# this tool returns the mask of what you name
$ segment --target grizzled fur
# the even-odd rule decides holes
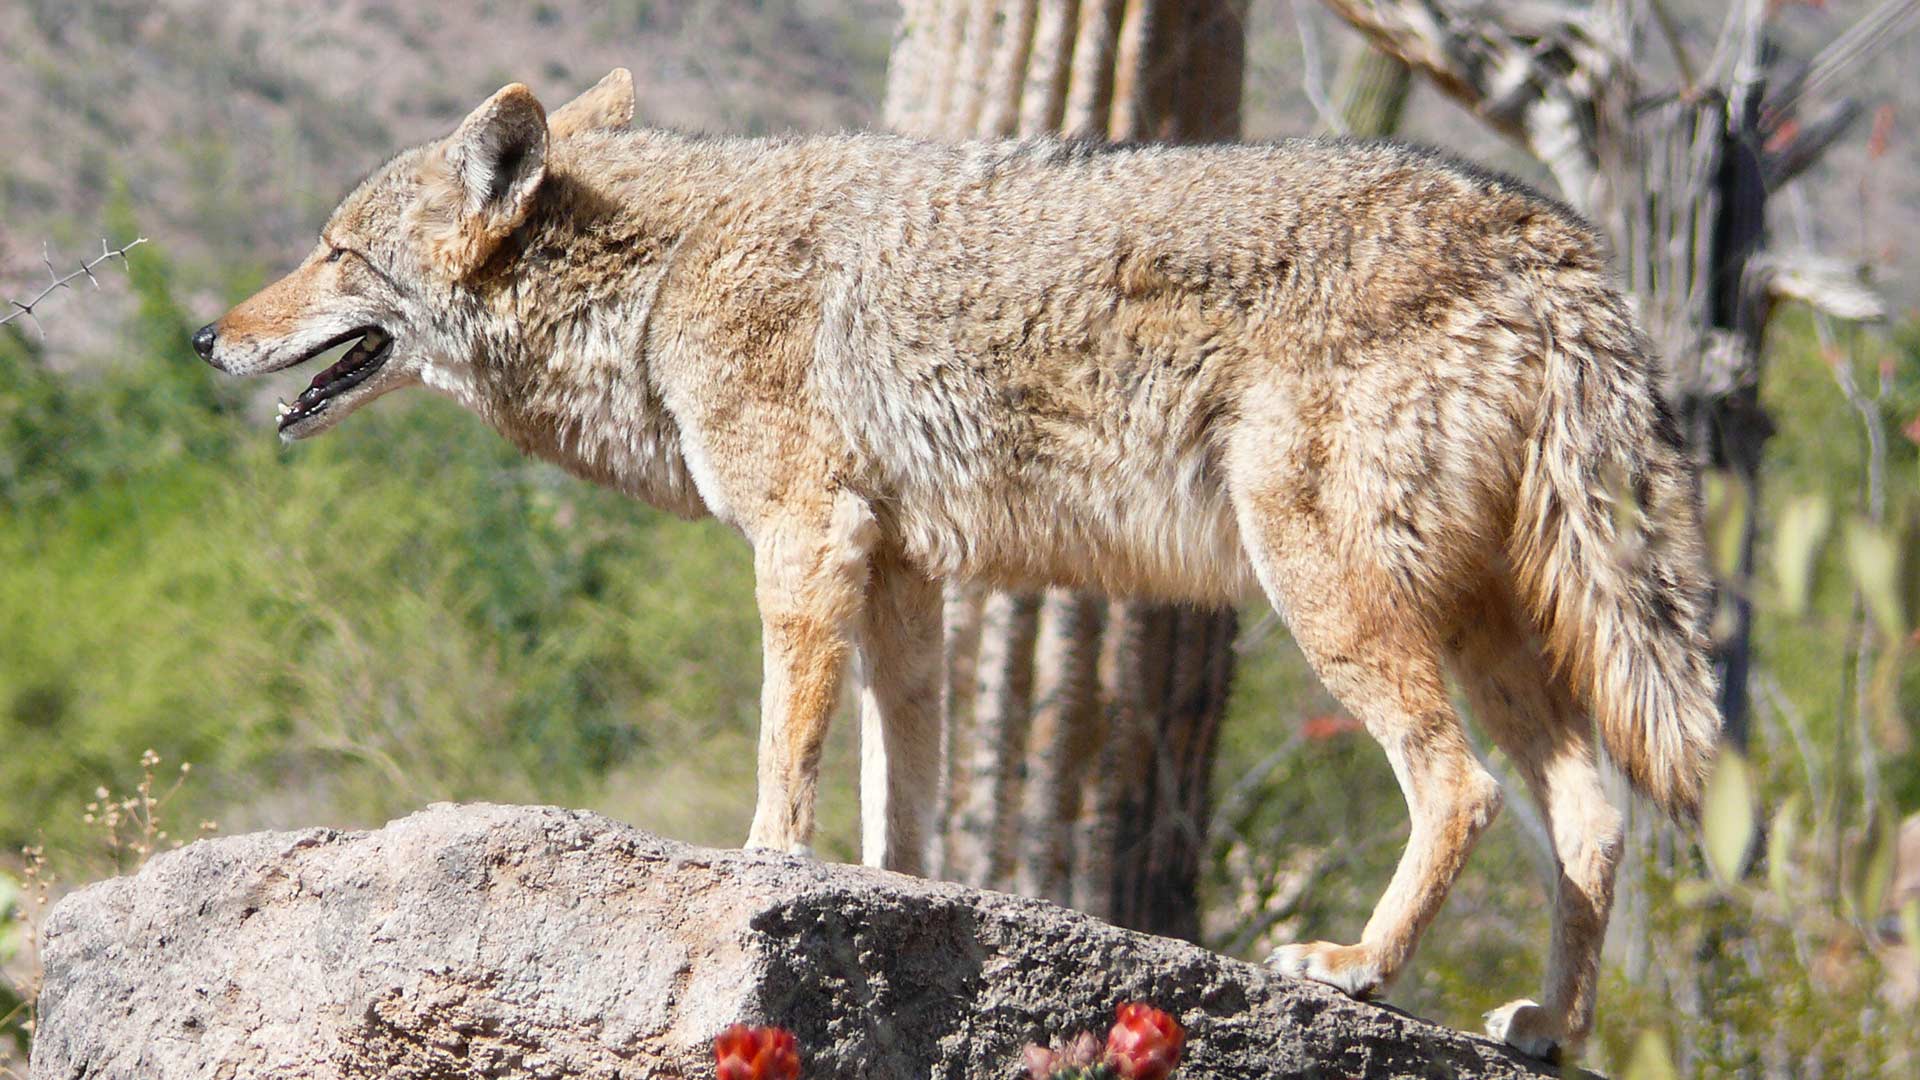
[[[1547,994],[1492,1013],[1490,1028],[1523,1049],[1546,1054],[1587,1034],[1622,822],[1603,794],[1592,732],[1639,789],[1677,816],[1692,814],[1716,734],[1695,476],[1656,397],[1657,370],[1589,225],[1519,184],[1401,146],[1305,140],[1265,146],[1103,147],[1048,141],[938,145],[876,134],[749,141],[627,131],[632,85],[621,71],[550,118],[519,84],[498,92],[448,138],[399,155],[346,198],[303,265],[220,320],[208,358],[234,374],[280,369],[362,325],[393,339],[386,365],[283,433],[312,436],[388,389],[420,382],[459,399],[526,451],[679,513],[717,515],[752,543],[766,650],[759,796],[750,844],[799,849],[811,841],[819,752],[845,660],[862,659],[866,857],[904,871],[920,870],[939,765],[940,581],[957,578],[1219,603],[1262,589],[1326,683],[1384,745],[1413,812],[1408,850],[1357,945],[1294,944],[1274,957],[1280,968],[1366,996],[1398,975],[1501,798],[1452,708],[1443,672],[1450,667],[1488,734],[1514,760],[1544,810],[1561,866]]]

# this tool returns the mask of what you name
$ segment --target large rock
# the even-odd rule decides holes
[[[170,1080],[180,1078],[708,1077],[711,1036],[734,1021],[779,1023],[798,1033],[809,1079],[1016,1078],[1024,1042],[1106,1024],[1117,1001],[1142,998],[1172,1011],[1191,1032],[1184,1077],[1506,1077],[1548,1074],[1499,1046],[1172,941],[1123,931],[1047,903],[772,854],[706,850],[672,843],[590,814],[543,808],[441,805],[368,833],[317,830],[207,840],[156,858],[136,876],[90,886],[61,901],[46,924],[46,980],[30,1080]]]

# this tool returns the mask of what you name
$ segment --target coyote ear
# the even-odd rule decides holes
[[[594,86],[552,113],[548,121],[551,138],[557,140],[579,133],[594,131],[615,131],[627,128],[635,113],[635,97],[632,76],[627,68],[616,68]]]
[[[469,115],[442,146],[442,151],[425,178],[425,190],[412,216],[431,259],[456,280],[478,269],[506,237],[525,220],[544,175],[549,135],[544,109],[527,86],[516,83],[501,89]]]

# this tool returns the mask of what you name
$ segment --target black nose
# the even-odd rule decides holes
[[[216,337],[215,325],[210,323],[202,327],[193,335],[191,342],[194,349],[201,358],[211,361]]]

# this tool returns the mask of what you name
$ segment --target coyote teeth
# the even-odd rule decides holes
[[[276,405],[276,417],[285,417],[293,411],[293,406],[283,399],[278,399]]]

